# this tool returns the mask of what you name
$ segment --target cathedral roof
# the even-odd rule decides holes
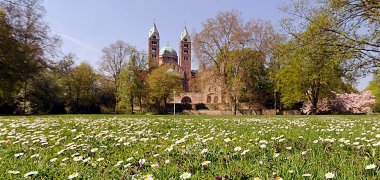
[[[181,34],[181,41],[183,41],[186,37],[187,41],[190,41],[190,37],[186,27],[186,25],[182,33]]]
[[[177,56],[177,54],[175,50],[169,45],[168,45],[164,46],[164,47],[160,49],[159,55],[168,55]]]
[[[156,37],[159,38],[159,34],[156,26],[155,24],[155,22],[149,32],[149,38],[150,38],[154,35],[158,36]]]

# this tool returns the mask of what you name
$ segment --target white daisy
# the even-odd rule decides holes
[[[201,153],[202,154],[204,154],[208,152],[208,149],[206,148],[202,150]]]
[[[201,163],[203,165],[201,166],[206,166],[210,163],[212,162],[210,161],[205,161]]]
[[[73,179],[79,176],[79,173],[76,172],[68,176],[68,179]]]
[[[375,169],[377,166],[374,164],[369,164],[371,165],[366,165],[365,168],[366,170]]]
[[[24,175],[25,178],[39,174],[38,173],[38,171],[33,171],[29,172],[25,174]]]
[[[180,175],[180,179],[190,179],[191,177],[191,173],[187,172],[184,173]]]
[[[325,174],[325,178],[327,179],[331,179],[335,177],[335,175],[333,173],[329,172]]]
[[[95,152],[98,151],[98,148],[94,148],[90,150],[93,154]]]
[[[9,170],[8,173],[11,174],[19,174],[20,172],[21,171],[13,170]]]

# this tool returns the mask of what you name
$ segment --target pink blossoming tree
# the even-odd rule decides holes
[[[363,113],[370,114],[374,111],[372,109],[376,102],[375,98],[376,97],[372,95],[370,91],[365,91],[360,94],[355,93],[351,93],[335,94],[334,98],[330,99],[325,98],[319,101],[317,105],[317,113],[321,114],[332,113],[347,113],[351,114],[352,113],[356,114],[357,113]],[[312,110],[311,108],[312,106],[310,102],[305,102],[301,110],[305,114],[311,114]]]

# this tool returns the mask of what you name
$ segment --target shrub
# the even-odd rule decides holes
[[[208,109],[205,105],[204,103],[197,103],[195,106],[196,111],[197,110],[204,109]]]

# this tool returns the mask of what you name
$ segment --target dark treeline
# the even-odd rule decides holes
[[[284,17],[281,21],[282,28],[278,30],[274,29],[270,22],[254,20],[244,21],[238,11],[233,10],[219,13],[216,17],[207,19],[200,31],[194,33],[193,39],[195,54],[199,62],[200,69],[209,72],[210,77],[217,78],[234,114],[244,106],[250,109],[300,109],[304,103],[309,103],[310,113],[318,113],[318,105],[325,99],[332,99],[338,93],[358,92],[352,86],[360,76],[374,72],[375,77],[368,89],[380,100],[379,74],[377,70],[380,65],[380,3],[370,0],[325,0],[321,1],[297,0],[283,7]],[[99,72],[88,63],[74,64],[79,59],[72,53],[59,57],[61,41],[59,37],[49,34],[49,27],[43,19],[45,11],[41,4],[41,0],[2,0],[0,6],[0,114],[53,114],[76,113],[165,113],[167,103],[172,99],[173,91],[182,92],[181,77],[165,65],[154,69],[147,69],[148,58],[145,52],[138,50],[134,46],[120,40],[103,48]]]

